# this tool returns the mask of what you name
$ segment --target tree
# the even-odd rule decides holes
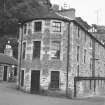
[[[0,0],[0,52],[4,52],[3,51],[5,47],[5,45],[9,39],[8,37],[13,37],[17,38],[18,36],[18,23],[19,21],[23,21],[34,18],[38,16],[40,16],[48,12],[49,11],[49,7],[51,7],[51,5],[49,1],[50,0],[5,0],[5,9],[4,6],[4,0]],[[12,45],[14,45],[12,42],[14,42],[16,46],[13,46],[13,50],[17,50],[13,52],[16,54],[18,48],[17,47],[17,41],[15,39],[11,41],[11,46]]]

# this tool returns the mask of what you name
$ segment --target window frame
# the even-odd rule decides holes
[[[36,21],[34,22],[34,32],[41,32],[42,31],[42,21]],[[40,23],[40,25],[37,24]],[[39,29],[39,26],[40,26],[40,29]],[[37,25],[37,26],[36,26]],[[37,28],[36,28],[37,27]]]
[[[80,50],[80,46],[78,44],[77,49],[77,62],[79,62],[79,58]]]
[[[23,32],[25,36],[27,33],[27,24],[26,22],[23,26]]]
[[[88,50],[84,49],[84,64],[86,64],[86,55],[87,51]]]
[[[53,32],[61,32],[61,22],[55,21],[52,22]]]
[[[60,60],[61,57],[60,57],[60,54],[61,54],[61,42],[60,41],[51,41],[51,52],[56,50],[56,53],[54,54],[55,55],[55,57],[51,57],[51,59],[59,59]],[[56,44],[58,44],[57,47],[59,46],[59,48],[56,49],[56,48],[54,49],[54,48],[52,48],[52,46],[54,46],[53,44],[57,43]],[[59,53],[57,54],[57,52]],[[57,54],[56,56],[55,54]],[[58,56],[57,56],[58,55]]]
[[[37,40],[33,41],[33,55],[32,55],[32,59],[37,59],[37,58],[40,59],[41,56],[41,41],[37,41]],[[39,53],[34,52],[35,51],[37,50],[35,49],[35,44],[34,44],[35,42],[40,42],[40,45],[39,44],[40,48],[38,49],[40,51]],[[39,47],[36,45],[37,47],[36,48]],[[39,55],[36,55],[36,54],[39,54]],[[40,50],[39,49],[40,49]]]
[[[23,42],[22,43],[22,59],[25,59],[26,58],[26,54],[27,42],[25,41]],[[25,48],[24,50],[23,45],[25,42]],[[23,55],[24,55],[24,56],[23,57]]]

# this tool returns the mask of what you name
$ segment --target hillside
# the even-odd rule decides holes
[[[51,6],[50,1],[48,0],[0,0],[0,52],[4,52],[3,51],[5,47],[6,42],[7,44],[7,40],[11,40],[11,44],[13,48],[14,49],[16,50],[15,53],[16,55],[17,48],[17,40],[16,40],[18,36],[18,22],[21,21],[25,21],[25,20],[34,18],[38,16],[41,16],[49,11]],[[15,44],[15,46],[14,46],[12,42],[16,43]],[[5,3],[3,2],[5,1]],[[12,37],[12,41],[11,39]]]

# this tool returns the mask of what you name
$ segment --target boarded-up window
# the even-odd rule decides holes
[[[40,58],[40,53],[41,41],[34,41],[33,44],[33,59],[36,58]]]

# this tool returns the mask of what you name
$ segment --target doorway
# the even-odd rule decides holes
[[[60,75],[59,71],[51,71],[51,88],[54,89],[58,89],[59,87],[59,73]]]
[[[7,81],[7,66],[4,66],[4,70],[3,81]]]
[[[31,73],[31,93],[39,93],[40,87],[40,70],[32,70]]]

